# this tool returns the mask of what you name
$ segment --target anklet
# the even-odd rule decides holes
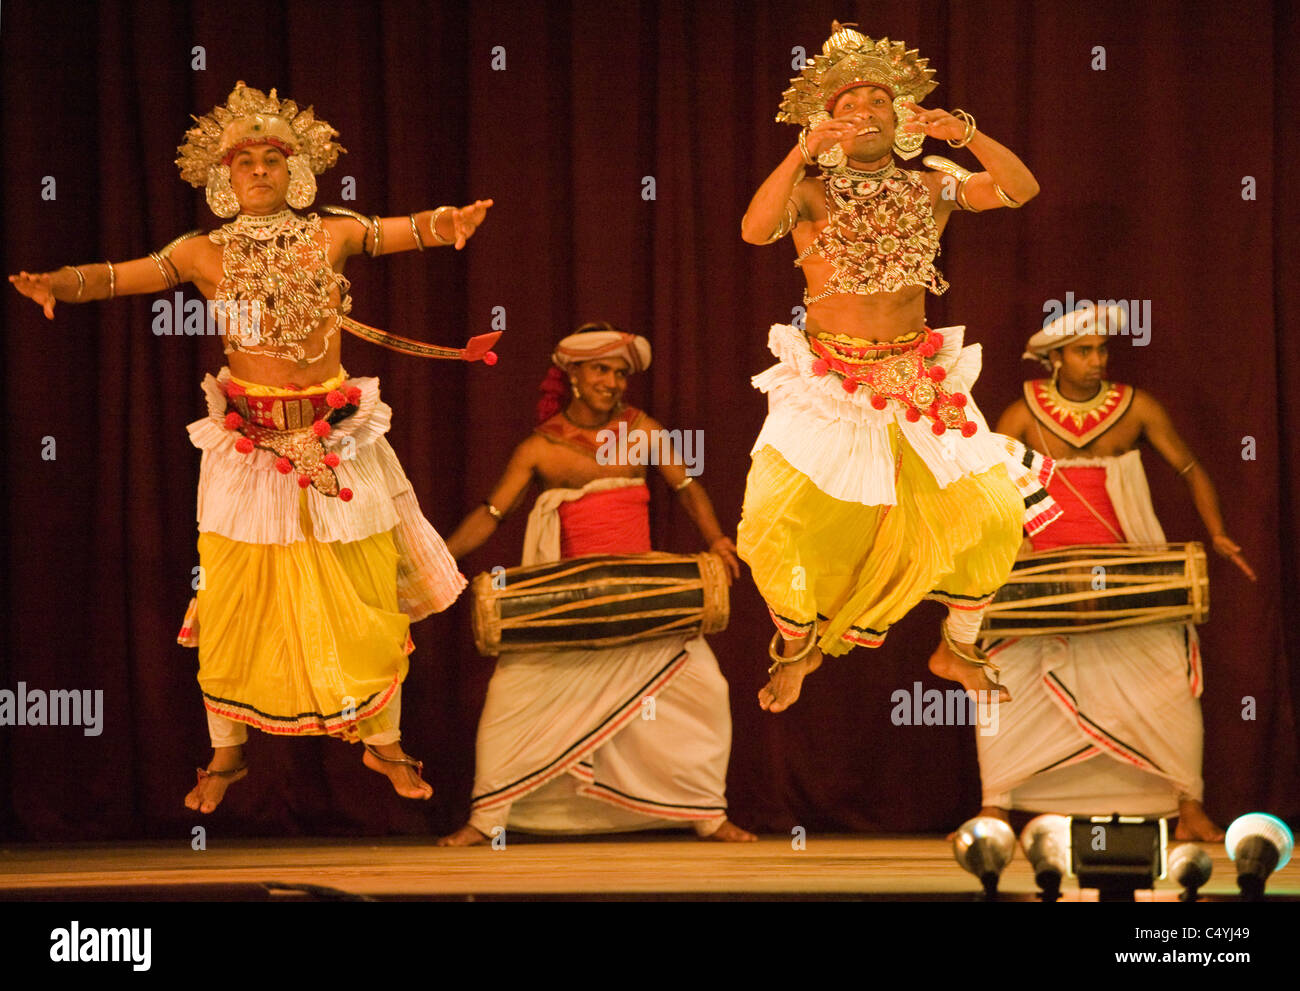
[[[768,670],[769,675],[773,675],[784,665],[798,662],[807,658],[816,646],[817,640],[815,629],[810,631],[805,645],[793,656],[785,657],[778,653],[779,647],[782,637],[780,630],[776,631],[769,645],[769,657],[775,662]]]

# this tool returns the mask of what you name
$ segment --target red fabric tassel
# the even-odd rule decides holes
[[[559,413],[563,405],[563,400],[569,390],[567,377],[564,371],[556,366],[552,366],[540,384],[539,392],[543,395],[537,404],[536,411],[537,423],[542,423]]]

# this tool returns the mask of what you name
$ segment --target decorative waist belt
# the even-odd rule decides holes
[[[967,418],[964,409],[968,399],[963,393],[950,392],[939,385],[947,373],[942,366],[925,364],[943,345],[943,336],[928,328],[921,332],[887,343],[859,341],[851,345],[852,338],[808,336],[809,345],[818,358],[812,364],[812,372],[819,377],[831,372],[840,375],[845,392],[854,393],[861,384],[871,391],[871,406],[882,411],[891,399],[902,404],[908,422],[918,422],[924,414],[930,421],[935,435],[942,435],[949,429],[958,429],[965,438],[976,433],[977,424]]]
[[[274,466],[283,474],[297,473],[297,483],[304,489],[311,486],[326,496],[336,496],[346,503],[354,495],[349,488],[340,488],[334,469],[340,462],[339,454],[325,451],[323,441],[332,431],[332,426],[357,412],[361,396],[360,388],[346,385],[328,392],[288,393],[272,396],[252,396],[238,383],[226,381],[223,385],[229,408],[223,426],[242,435],[235,445],[237,451],[247,456],[257,447],[279,455]]]

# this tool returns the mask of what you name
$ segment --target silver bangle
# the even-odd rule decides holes
[[[501,522],[504,518],[504,513],[492,504],[489,500],[485,500],[484,505],[491,517],[498,522]]]
[[[974,116],[961,109],[954,109],[951,113],[953,117],[962,120],[965,126],[963,136],[960,140],[947,139],[947,144],[953,148],[961,148],[966,146],[973,138],[976,132],[976,124]]]
[[[168,271],[170,260],[164,266],[164,260],[158,252],[151,252],[149,257],[154,261],[160,273],[164,279],[165,284],[167,288],[173,288],[177,283],[176,277]]]
[[[64,266],[73,270],[78,280],[78,287],[77,294],[73,301],[78,304],[81,300],[85,287],[85,278],[79,267],[69,266]]]
[[[430,228],[436,244],[441,245],[454,244],[455,238],[448,239],[443,237],[437,230],[437,225],[439,217],[446,211],[450,211],[454,212],[455,208],[450,206],[443,206],[436,209],[431,216],[430,224]]]
[[[807,166],[813,166],[817,164],[816,158],[812,156],[807,146],[807,141],[808,129],[804,128],[800,132],[798,140],[798,146],[804,161]]]
[[[109,292],[108,299],[114,299],[116,294],[115,287],[115,270],[111,261],[106,261],[105,263],[108,269],[109,283]]]
[[[694,482],[694,478],[688,475],[682,482],[674,486],[674,492],[681,492]]]
[[[1024,205],[1018,202],[1012,198],[999,186],[995,182],[994,187],[994,191],[1004,205],[1010,208],[1017,209]]]

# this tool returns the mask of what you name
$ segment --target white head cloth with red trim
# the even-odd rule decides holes
[[[628,362],[628,374],[639,372],[648,368],[651,362],[651,347],[649,341],[640,335],[610,330],[599,330],[571,334],[560,341],[552,356],[553,363],[567,372],[573,365],[600,358],[623,358]]]
[[[1109,336],[1123,333],[1126,322],[1126,307],[1116,304],[1108,305],[1099,311],[1094,303],[1088,302],[1053,320],[1028,340],[1023,358],[1039,360],[1050,368],[1050,351],[1067,346],[1075,338],[1097,335]]]

